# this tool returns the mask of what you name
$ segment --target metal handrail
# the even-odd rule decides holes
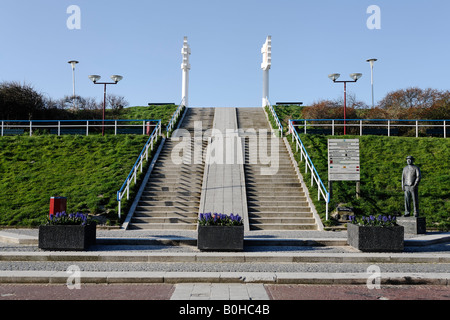
[[[137,181],[137,175],[138,167],[140,167],[140,172],[143,172],[143,167],[144,159],[145,157],[145,161],[148,161],[149,151],[153,151],[153,146],[156,141],[161,134],[161,120],[159,120],[157,125],[150,136],[134,165],[125,181],[119,191],[117,191],[118,211],[119,220],[121,217],[121,202],[126,192],[127,200],[129,200],[130,190],[130,186],[133,181],[135,185]]]
[[[445,139],[448,136],[447,131],[450,127],[450,120],[438,120],[396,119],[324,119],[298,119],[300,120],[290,120],[299,123],[294,126],[303,126],[305,135],[307,132],[307,125],[310,129],[316,127],[332,127],[331,135],[335,135],[335,128],[344,126],[351,127],[360,127],[360,136],[364,136],[364,127],[383,127],[387,129],[387,135],[390,136],[393,127],[406,127],[415,128],[416,137],[419,137],[419,128],[427,127],[434,128],[441,128]],[[328,123],[324,123],[314,124],[314,122],[330,122]],[[412,122],[414,124],[402,124],[400,123]],[[434,123],[442,122],[442,124],[434,124]],[[338,122],[346,122],[344,123],[336,123]],[[368,122],[376,122],[374,123],[366,123]],[[385,121],[385,124],[381,123]]]
[[[305,172],[307,173],[309,168],[311,175],[311,186],[313,186],[315,180],[318,187],[318,199],[320,202],[321,194],[326,203],[326,220],[329,220],[329,210],[330,194],[327,190],[320,177],[301,139],[297,132],[293,126],[293,120],[289,120],[289,133],[292,134],[292,141],[296,143],[296,148],[297,152],[300,146],[301,162],[305,157]]]
[[[183,107],[185,107],[185,98],[183,98],[174,114],[166,127],[167,137],[170,137],[170,135],[172,131],[174,126],[177,121]]]
[[[269,109],[276,123],[281,136],[283,136],[283,127],[280,120],[279,119],[273,107],[268,98],[266,98],[266,105]]]
[[[142,128],[142,134],[146,135],[146,127],[150,122],[157,123],[161,120],[145,119],[128,119],[104,120],[105,124],[103,126],[101,119],[95,119],[91,120],[0,120],[0,136],[4,136],[10,129],[23,129],[23,134],[27,128],[31,137],[33,133],[33,129],[39,128],[56,129],[56,134],[59,136],[64,133],[64,129],[68,129],[79,128],[83,130],[83,134],[89,136],[89,128],[102,127],[107,127],[114,128],[114,134],[118,135],[118,129],[122,127],[137,127]],[[142,124],[119,124],[125,122],[142,122]]]

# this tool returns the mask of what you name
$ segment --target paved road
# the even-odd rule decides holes
[[[107,285],[103,284],[81,285],[80,289],[70,289],[65,285],[0,285],[0,300],[236,300],[338,300],[450,300],[450,286],[418,285],[409,286],[403,285],[398,286],[382,285],[380,289],[370,289],[363,285],[292,285],[250,284],[212,284],[208,283],[202,284],[144,284],[140,285],[122,284]]]

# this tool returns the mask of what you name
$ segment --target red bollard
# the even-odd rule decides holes
[[[147,122],[146,125],[146,134],[149,136],[153,133],[154,127],[150,122]]]
[[[49,215],[56,215],[56,213],[59,213],[66,212],[67,206],[67,198],[63,197],[51,197],[50,200],[50,211]]]

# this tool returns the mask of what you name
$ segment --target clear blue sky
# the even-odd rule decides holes
[[[349,73],[360,72],[365,76],[356,84],[352,84],[349,89],[360,100],[371,104],[370,68],[365,59],[378,58],[375,68],[375,99],[380,100],[387,92],[412,86],[448,90],[450,63],[450,42],[448,38],[450,27],[450,2],[445,0],[321,0],[311,1],[289,0],[184,0],[145,1],[141,0],[114,1],[98,0],[0,0],[0,81],[20,81],[33,85],[35,89],[55,99],[72,94],[72,72],[68,60],[75,59],[81,61],[76,70],[76,90],[78,95],[102,99],[102,86],[91,84],[88,74],[99,74],[107,81],[112,74],[124,75],[124,80],[117,85],[108,87],[108,92],[123,96],[133,105],[145,105],[149,102],[181,102],[181,49],[184,35],[188,37],[191,48],[190,106],[260,106],[262,94],[261,48],[268,34],[272,36],[272,68],[270,72],[270,99],[272,103],[280,101],[302,101],[307,104],[323,99],[336,99],[343,95],[343,86],[332,83],[327,76],[331,73],[342,73],[342,79],[349,79]],[[369,30],[365,22],[371,15],[365,12],[370,5],[378,5],[381,10],[381,30]],[[70,15],[66,11],[70,5],[78,5],[81,11],[81,29],[69,30],[66,23]]]

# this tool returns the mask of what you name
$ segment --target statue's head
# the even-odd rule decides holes
[[[408,164],[412,164],[414,161],[415,160],[413,156],[408,156],[406,159]]]

